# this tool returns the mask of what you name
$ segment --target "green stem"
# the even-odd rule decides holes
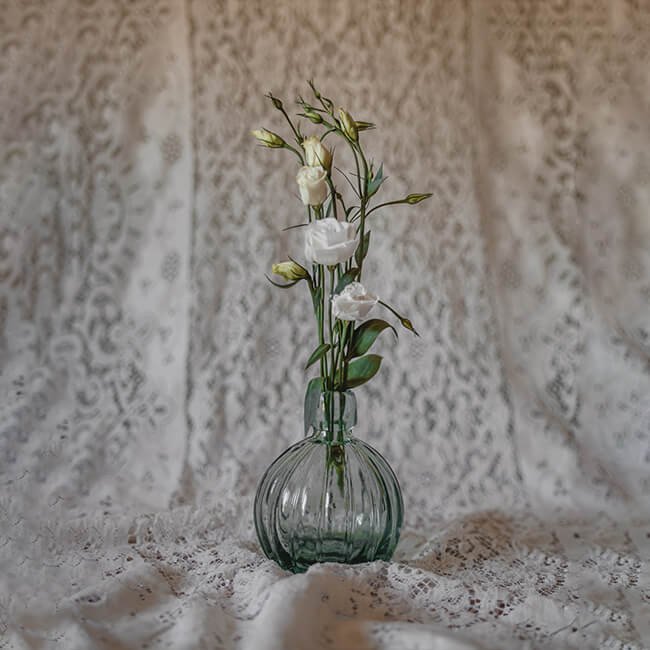
[[[363,188],[361,196],[360,215],[360,228],[359,226],[360,241],[359,245],[363,247],[365,232],[366,207],[368,202],[367,190],[368,186],[368,165],[360,144],[356,144],[362,161],[363,167]],[[360,283],[361,280],[362,269],[364,260],[364,256],[360,256],[358,266],[359,270],[357,278]],[[359,176],[359,180],[360,192],[361,190],[361,179]]]
[[[304,159],[301,153],[296,149],[287,143],[285,141],[284,146],[284,147],[288,149],[297,155],[302,165],[304,165]]]
[[[322,345],[324,341],[324,280],[323,267],[318,264],[318,287],[321,288],[321,299],[319,307],[318,320],[318,325],[319,343]],[[321,376],[323,379],[323,383],[325,384],[329,373],[328,370],[326,355],[321,358],[320,366],[321,364]],[[327,390],[327,385],[323,387]]]
[[[333,207],[334,218],[337,219],[336,191],[333,183],[331,178],[331,174],[332,173],[328,172],[327,179],[328,185],[330,190]]]
[[[280,110],[289,124],[294,134],[297,143],[300,145],[302,144],[301,139],[300,133],[298,132],[289,116],[283,107],[282,107],[278,110]]]
[[[328,317],[329,333],[331,348],[330,350],[331,354],[331,373],[330,384],[333,390],[334,385],[336,369],[335,353],[334,344],[333,327],[332,304],[332,300],[334,289],[335,278],[334,277],[334,269],[330,267],[330,288],[328,304]]]
[[[405,204],[407,202],[403,199],[401,200],[396,200],[383,203],[379,204],[375,206],[367,212],[366,217],[370,215],[373,212],[383,207],[385,207],[391,205]]]

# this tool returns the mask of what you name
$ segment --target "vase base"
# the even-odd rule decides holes
[[[352,537],[341,534],[331,536],[326,538],[314,536],[303,536],[298,540],[292,540],[291,552],[284,552],[269,558],[279,563],[281,567],[294,573],[301,573],[307,571],[314,564],[329,562],[345,564],[357,564],[379,560],[390,561],[393,549],[378,549],[363,535]]]

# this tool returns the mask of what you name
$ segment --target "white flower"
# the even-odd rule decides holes
[[[378,301],[378,297],[365,289],[361,283],[357,282],[353,282],[348,285],[338,294],[332,297],[332,313],[336,319],[348,321],[359,321],[365,318]]]
[[[306,205],[317,206],[323,203],[326,198],[328,193],[327,178],[327,174],[325,170],[321,165],[316,166],[305,166],[301,167],[296,177],[297,182],[299,187],[301,200]]]
[[[321,140],[317,136],[312,136],[305,139],[302,144],[305,154],[305,161],[308,166],[321,166],[326,169],[329,169],[332,161],[332,154],[330,150],[322,144]]]
[[[352,257],[357,247],[359,240],[353,223],[341,222],[331,217],[312,222],[305,229],[305,256],[307,261],[330,266],[345,262]]]

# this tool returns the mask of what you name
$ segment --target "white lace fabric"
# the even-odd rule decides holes
[[[0,648],[280,650],[637,649],[650,647],[650,129],[650,4],[644,0],[538,1],[247,2],[232,0],[54,0],[48,3],[3,1],[0,11]],[[352,566],[325,564],[293,577],[262,556],[252,526],[252,498],[260,474],[278,453],[301,436],[304,361],[314,341],[308,295],[275,289],[263,279],[271,264],[300,249],[300,233],[281,230],[301,220],[293,160],[279,152],[255,148],[250,128],[283,128],[264,93],[270,90],[290,104],[311,77],[355,116],[379,125],[367,138],[373,158],[384,161],[386,198],[432,190],[431,201],[374,215],[365,284],[411,318],[422,336],[379,341],[385,364],[376,379],[358,391],[360,435],[387,456],[402,483],[407,515],[394,561]]]

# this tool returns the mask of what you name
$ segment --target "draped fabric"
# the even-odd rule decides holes
[[[317,2],[240,0],[0,0],[0,649],[339,649],[344,650],[650,648],[650,3],[646,0],[373,0]],[[269,90],[286,101],[309,93],[308,78],[359,119],[375,121],[379,129],[362,136],[389,178],[382,191],[387,199],[431,190],[429,202],[373,214],[365,283],[412,320],[422,337],[381,338],[376,349],[386,358],[379,376],[358,391],[360,435],[387,456],[401,481],[407,516],[394,561],[352,566],[325,564],[293,577],[264,557],[255,539],[251,513],[255,485],[272,458],[301,437],[305,359],[314,346],[314,327],[306,291],[278,291],[263,278],[272,263],[301,252],[301,232],[281,230],[302,220],[293,160],[283,153],[254,147],[250,128],[283,129],[281,117],[262,95]]]

